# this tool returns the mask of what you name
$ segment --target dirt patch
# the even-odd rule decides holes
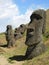
[[[13,61],[14,63],[13,64],[9,63],[7,59],[3,56],[1,54],[0,59],[0,65],[21,65],[25,62],[23,61],[19,62],[17,61]]]

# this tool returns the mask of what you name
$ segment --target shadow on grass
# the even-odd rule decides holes
[[[4,47],[4,48],[8,46],[6,44],[4,45],[0,45],[0,47]]]
[[[22,61],[26,60],[26,56],[21,55],[17,55],[17,56],[10,57],[9,59],[11,60]]]

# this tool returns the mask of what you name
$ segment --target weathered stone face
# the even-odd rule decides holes
[[[6,39],[9,40],[11,39],[11,36],[9,37],[10,34],[14,34],[12,32],[12,26],[8,25],[7,27],[6,34]]]
[[[23,23],[22,25],[19,25],[21,26],[15,29],[15,34],[14,35],[16,40],[22,37],[26,29],[26,27]]]
[[[35,57],[39,55],[43,52],[45,51],[45,45],[43,44],[42,37],[42,33],[46,32],[45,31],[45,26],[46,20],[45,19],[46,17],[45,16],[46,14],[44,10],[38,10],[34,12],[33,13],[30,18],[31,20],[29,24],[28,23],[27,35],[25,44],[28,46],[26,53],[27,60],[28,59]]]
[[[44,24],[46,20],[45,21],[45,16],[43,15],[46,15],[45,11],[41,10],[38,10],[34,12],[33,13],[30,18],[31,20],[29,24],[28,25],[27,34],[26,41],[26,45],[31,46],[34,44],[40,42],[38,41],[42,41],[42,34],[43,30],[46,30],[42,28],[46,25],[43,26],[43,24]]]
[[[26,28],[27,27],[23,24],[21,25],[20,26],[20,33],[23,34],[25,32]]]
[[[9,47],[14,46],[15,45],[14,34],[12,28],[12,26],[11,25],[7,25],[6,35],[7,45]]]

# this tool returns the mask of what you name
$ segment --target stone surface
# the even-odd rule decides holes
[[[6,35],[7,45],[9,47],[13,47],[15,44],[14,34],[12,28],[12,26],[11,25],[7,25]]]
[[[43,52],[45,51],[45,48],[46,50],[44,43],[43,45],[42,37],[42,33],[46,32],[45,31],[45,26],[46,22],[45,18],[46,20],[46,15],[45,17],[46,13],[44,10],[39,9],[39,10],[34,11],[30,17],[31,20],[29,24],[28,23],[27,35],[25,44],[28,46],[26,53],[26,57],[29,59],[39,55]]]
[[[16,40],[22,37],[26,29],[26,26],[23,24],[22,24],[17,28],[15,28],[15,32],[14,35]]]

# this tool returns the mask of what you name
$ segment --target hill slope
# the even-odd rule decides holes
[[[49,30],[49,8],[46,12],[46,28],[48,32]]]
[[[26,52],[27,46],[25,45],[26,34],[24,34],[24,36],[21,39],[19,39],[16,41],[16,46],[14,48],[7,48],[6,45],[7,43],[5,38],[5,34],[0,34],[0,65],[6,65],[7,64],[7,65],[49,65],[49,38],[45,39],[45,37],[44,37],[44,43],[45,43],[45,45],[47,46],[47,51],[41,55],[39,55],[39,56],[32,59],[32,60],[22,60],[21,58],[23,58],[24,55],[25,55]],[[49,9],[46,11],[46,21],[47,23],[46,23],[46,31],[49,31]],[[3,64],[2,61],[4,61]],[[21,59],[21,61],[19,61]],[[10,58],[12,58],[10,59]],[[19,59],[19,60],[18,59]]]

